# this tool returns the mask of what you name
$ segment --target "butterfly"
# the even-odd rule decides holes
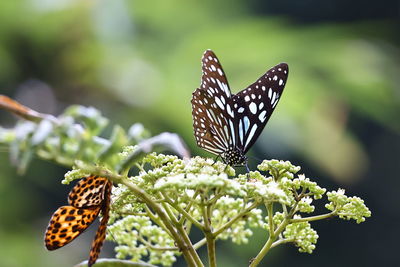
[[[250,149],[255,142],[262,131],[275,108],[281,96],[288,77],[288,65],[283,62],[270,69],[255,82],[243,90],[236,94],[232,94],[227,79],[220,63],[213,51],[208,50],[203,54],[202,61],[202,75],[200,87],[193,92],[191,101],[194,133],[197,145],[202,148],[222,158],[225,163],[232,166],[241,166],[245,165],[248,171],[246,152]]]
[[[45,245],[48,250],[54,250],[64,246],[72,241],[91,225],[91,224],[98,216],[101,210],[102,218],[94,239],[92,243],[88,262],[88,266],[92,266],[96,261],[98,257],[106,235],[106,228],[109,217],[110,205],[110,199],[112,187],[112,182],[106,178],[94,176],[90,176],[82,179],[75,185],[69,194],[68,199],[69,205],[58,208],[54,213],[51,218],[45,234]]]

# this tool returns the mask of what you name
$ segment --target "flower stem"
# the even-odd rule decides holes
[[[214,230],[213,235],[215,238],[220,234],[227,229],[238,220],[242,218],[245,214],[252,210],[260,204],[258,202],[254,202],[247,208],[241,212],[237,214],[231,219],[230,220],[215,231]]]
[[[286,218],[281,223],[276,229],[275,232],[273,229],[269,229],[270,233],[270,235],[267,241],[256,257],[252,260],[249,266],[249,267],[253,267],[258,266],[258,265],[272,247],[272,246],[281,232],[286,228],[290,221],[290,219]],[[269,205],[267,205],[268,210],[269,214],[272,210],[272,207],[269,207]],[[269,226],[273,223],[269,222]]]
[[[331,212],[326,214],[325,214],[314,216],[307,217],[301,218],[291,219],[290,222],[291,223],[305,222],[314,221],[325,219],[336,216],[336,212],[334,211]]]
[[[202,206],[204,224],[203,229],[202,229],[205,235],[207,244],[207,248],[209,265],[211,267],[216,267],[216,257],[215,242],[215,238],[212,232],[211,226],[211,222],[210,213],[211,215],[210,205],[209,205]]]

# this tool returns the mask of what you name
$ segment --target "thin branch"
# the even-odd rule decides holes
[[[206,238],[204,238],[202,239],[193,245],[194,249],[196,249],[196,250],[203,246],[207,243]]]
[[[184,212],[180,212],[184,214],[189,214],[189,212],[194,202],[195,201],[190,201],[186,207],[185,206]],[[179,221],[180,224],[183,224],[186,217],[185,216],[181,216],[180,220]],[[197,189],[193,195],[193,200],[195,200],[199,192],[198,191]],[[195,220],[192,216],[190,216],[189,221],[190,219],[191,218],[197,222],[196,218]]]
[[[138,240],[148,247],[153,250],[162,251],[175,251],[180,249],[176,247],[162,247],[156,246],[152,244],[148,241],[143,238],[143,236],[139,235],[138,238]]]
[[[257,202],[253,202],[249,207],[235,215],[234,217],[222,226],[213,232],[213,236],[216,237],[231,226],[233,224],[240,219],[245,215],[251,210],[258,206],[261,203]]]
[[[273,234],[274,234],[275,229],[273,219],[273,203],[269,203],[265,205],[268,213],[268,221],[270,237],[274,238]]]
[[[212,267],[216,267],[216,256],[215,241],[215,237],[212,232],[211,226],[210,209],[210,205],[205,205],[201,206],[202,211],[204,223],[203,232],[206,238],[208,256],[209,266]]]
[[[265,243],[263,247],[255,258],[251,260],[249,267],[253,267],[258,266],[258,265],[272,247],[272,245],[276,239],[277,236],[285,229],[289,222],[289,220],[285,218],[273,233],[270,232],[270,235],[266,243]]]
[[[291,243],[295,241],[295,239],[293,238],[289,238],[291,239],[279,239],[279,240],[274,242],[271,246],[271,248],[273,248],[277,246],[282,244]]]
[[[338,214],[334,211],[331,212],[326,214],[325,214],[313,216],[300,218],[291,219],[290,222],[291,223],[307,222],[320,220],[330,218],[335,216]]]
[[[185,241],[188,246],[188,250],[191,255],[191,256],[198,266],[203,266],[203,263],[202,263],[200,258],[195,249],[194,249],[190,239],[182,225],[183,224],[180,224],[175,216],[167,202],[162,203],[162,204],[164,208],[177,230],[180,235]],[[165,194],[160,193],[160,196],[167,200],[168,196]],[[171,199],[170,202],[172,202]]]
[[[197,228],[202,229],[203,229],[204,226],[189,214],[186,210],[182,208],[177,204],[172,201],[172,200],[167,197],[166,198],[167,202],[176,210],[183,215],[181,219],[180,219],[178,223],[181,224],[183,223],[182,218],[186,218],[187,219],[197,227]]]

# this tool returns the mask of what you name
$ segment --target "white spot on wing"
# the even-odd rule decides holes
[[[266,113],[266,112],[265,110],[261,112],[258,117],[262,124],[265,120],[267,118],[265,117]]]
[[[243,119],[244,125],[244,132],[248,133],[247,132],[250,125],[250,122],[248,117],[246,116],[245,115]]]
[[[239,130],[238,128],[239,136],[241,144],[243,144],[243,135],[244,137],[243,129],[243,125],[242,127],[243,123],[243,120],[240,120],[239,123]]]
[[[249,108],[251,112],[251,113],[256,114],[257,110],[257,106],[253,101],[249,106]]]
[[[245,146],[246,148],[247,146],[252,139],[257,128],[258,128],[257,124],[254,124],[252,127],[248,137],[247,136],[247,140]]]
[[[271,102],[271,106],[274,102],[276,97],[276,92],[274,92],[272,96]]]

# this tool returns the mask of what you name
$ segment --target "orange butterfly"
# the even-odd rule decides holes
[[[75,185],[69,194],[68,199],[69,206],[63,206],[56,210],[49,222],[45,235],[45,245],[48,250],[54,250],[64,246],[73,240],[83,232],[98,217],[100,210],[103,216],[91,246],[90,254],[88,262],[89,267],[95,263],[100,253],[101,248],[105,239],[107,222],[109,218],[110,200],[112,186],[112,182],[106,178],[94,176],[90,176],[82,179]]]

